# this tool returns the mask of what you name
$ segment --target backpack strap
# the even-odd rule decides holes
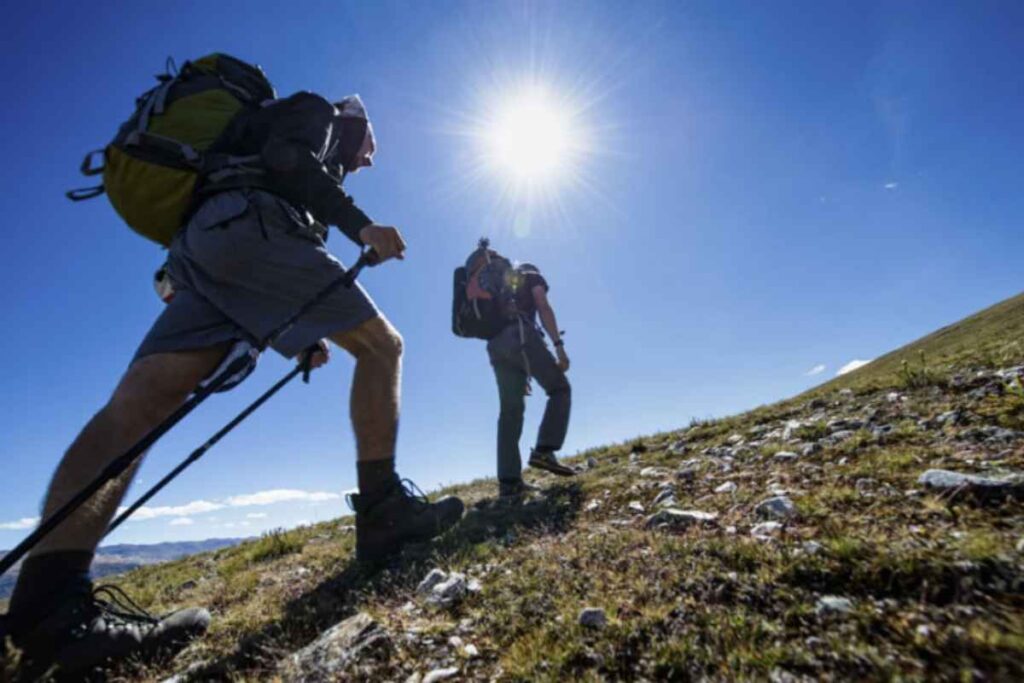
[[[100,185],[92,187],[74,189],[66,192],[65,196],[69,199],[76,202],[91,199],[97,197],[105,192],[105,186],[101,183]]]

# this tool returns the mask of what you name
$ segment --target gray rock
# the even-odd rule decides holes
[[[728,481],[715,488],[714,492],[719,494],[726,493],[732,493],[736,491],[738,487],[736,483],[731,481]]]
[[[665,527],[676,529],[684,529],[696,525],[713,525],[717,519],[717,514],[694,510],[683,510],[676,508],[666,508],[651,516],[646,520],[646,528],[651,529]]]
[[[1017,498],[1024,498],[1024,473],[1009,473],[998,477],[988,477],[931,468],[918,477],[918,484],[930,489],[945,493],[952,498],[973,498],[986,500],[1010,497]]]
[[[424,594],[429,594],[435,586],[447,579],[447,573],[438,568],[433,568],[426,576],[417,587],[417,593]]]
[[[660,478],[668,476],[669,472],[664,468],[650,466],[643,468],[640,472],[640,476],[646,478]]]
[[[854,394],[853,390],[848,388],[843,388],[845,389],[842,389],[838,392],[840,396],[845,397],[852,397]]]
[[[757,524],[751,530],[751,535],[756,538],[761,539],[767,539],[772,538],[780,534],[784,526],[778,522],[770,521]]]
[[[436,669],[431,671],[422,679],[422,683],[436,683],[455,677],[459,672],[459,667],[447,667],[449,668]]]
[[[762,518],[781,520],[791,519],[797,515],[797,511],[795,506],[791,499],[786,496],[776,496],[767,499],[758,504],[754,510],[755,514]]]
[[[802,543],[800,547],[802,552],[808,555],[817,555],[823,552],[823,547],[820,543],[810,540]]]
[[[628,509],[633,512],[642,514],[645,510],[643,505],[638,501],[631,501],[628,505]]]
[[[785,425],[782,432],[782,439],[785,441],[789,441],[795,436],[795,432],[803,426],[802,422],[798,420],[789,420]]]
[[[678,456],[685,454],[688,450],[688,445],[681,439],[676,441],[669,445],[668,450],[670,454]]]
[[[809,444],[802,449],[801,452],[801,457],[808,457],[822,451],[823,447],[819,442],[815,442]]]
[[[674,490],[667,488],[663,488],[655,498],[652,504],[653,508],[663,507],[661,506],[671,507],[675,506],[676,502],[674,496]]]
[[[816,612],[821,615],[828,614],[843,614],[851,612],[853,608],[852,602],[847,598],[836,596],[823,596],[817,601],[816,608]]]
[[[601,504],[600,500],[592,500],[585,506],[584,510],[588,512],[593,512],[600,508]]]
[[[863,427],[864,423],[860,420],[849,418],[836,418],[828,422],[826,426],[829,431],[833,433],[840,431],[854,431]]]
[[[605,611],[599,608],[589,607],[581,610],[578,619],[579,625],[588,628],[592,628],[599,629],[604,628],[607,624],[607,617]]]
[[[791,451],[778,451],[773,456],[773,460],[781,462],[792,461],[797,459],[798,455]]]
[[[675,475],[678,480],[686,482],[691,482],[695,479],[697,472],[696,468],[692,466],[684,467],[676,471]]]
[[[597,459],[593,456],[589,456],[586,461],[588,469],[593,469],[597,468],[599,464]]]
[[[387,633],[367,614],[359,613],[333,626],[312,643],[292,655],[284,668],[285,680],[320,682],[342,680],[346,678],[345,671],[352,664],[369,659],[385,660],[392,655],[393,645]]]
[[[734,446],[744,443],[744,437],[740,434],[736,433],[729,436],[726,441],[729,445]]]
[[[446,580],[433,586],[427,601],[438,606],[446,607],[454,604],[462,599],[466,594],[468,590],[468,582],[464,574],[454,572],[450,574]]]

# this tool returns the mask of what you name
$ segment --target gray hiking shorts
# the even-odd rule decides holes
[[[177,293],[156,321],[137,350],[135,359],[156,353],[204,348],[224,342],[244,340],[257,344],[345,272],[344,265],[327,251],[312,221],[272,193],[248,189],[220,193],[206,200],[175,238],[169,249],[167,270]],[[378,315],[377,307],[357,282],[351,289],[340,287],[305,314],[272,347],[289,359],[329,334],[350,330]]]

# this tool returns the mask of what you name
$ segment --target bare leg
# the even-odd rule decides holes
[[[115,458],[119,456],[175,410],[222,359],[229,346],[220,345],[206,349],[150,355],[136,361],[122,378],[109,401],[89,422],[66,452],[51,482],[44,507],[44,517],[58,509]],[[32,556],[58,551],[75,550],[94,551],[113,516],[135,471],[135,466],[116,480],[109,483],[44,539],[32,552]]]
[[[345,349],[355,357],[356,365],[351,389],[350,412],[357,444],[357,459],[362,462],[394,459],[400,407],[401,362],[403,343],[401,335],[382,315],[364,323],[352,330],[330,336],[333,342]]]

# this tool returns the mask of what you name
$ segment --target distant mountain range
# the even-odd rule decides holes
[[[140,566],[173,560],[199,553],[216,550],[235,545],[247,539],[243,538],[223,539],[216,538],[199,541],[169,542],[154,544],[123,544],[100,547],[92,567],[93,578],[97,578],[125,572]],[[20,563],[9,572],[0,577],[0,599],[7,599],[13,590],[20,567]],[[8,551],[0,551],[1,558]]]

